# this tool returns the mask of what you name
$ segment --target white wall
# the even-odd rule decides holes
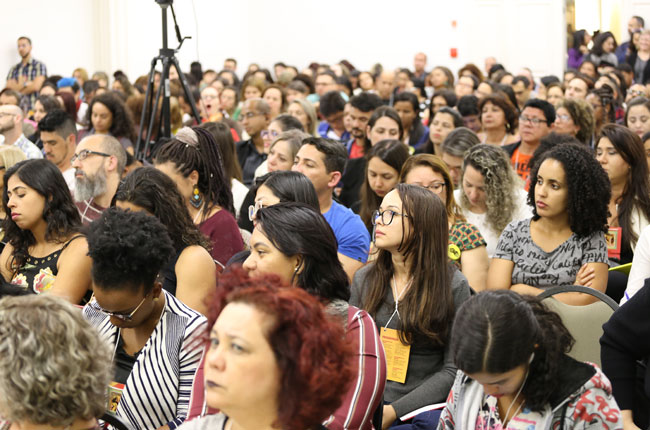
[[[467,62],[474,62],[482,69],[485,56],[494,56],[514,73],[524,66],[530,67],[536,76],[563,73],[565,56],[564,0],[329,0],[325,2],[310,0],[239,0],[230,2],[213,0],[175,0],[174,5],[182,34],[191,37],[177,55],[182,68],[188,70],[190,62],[199,59],[205,68],[219,69],[227,56],[238,58],[240,76],[248,64],[254,61],[268,68],[278,60],[303,68],[312,61],[332,63],[346,58],[359,68],[366,69],[380,61],[385,67],[412,66],[413,54],[421,50],[429,55],[429,66],[446,65],[455,71]],[[132,80],[148,71],[151,61],[161,46],[161,10],[154,0],[23,0],[6,7],[0,44],[0,76],[19,60],[16,50],[16,38],[24,33],[33,39],[33,57],[45,62],[50,74],[70,75],[75,67],[84,67],[91,73],[96,70],[112,71],[122,68]],[[642,13],[650,18],[650,0],[622,0],[623,22],[633,13]],[[169,42],[173,48],[177,44],[169,12]],[[458,48],[458,59],[450,58],[451,47]]]

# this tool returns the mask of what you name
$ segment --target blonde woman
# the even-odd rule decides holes
[[[512,168],[505,152],[499,147],[487,144],[481,144],[473,147],[466,153],[463,163],[460,188],[454,192],[454,196],[468,222],[476,226],[487,242],[487,252],[490,259],[494,255],[499,237],[504,228],[513,220],[519,220],[530,217],[532,213],[526,202],[527,196],[522,183]]]

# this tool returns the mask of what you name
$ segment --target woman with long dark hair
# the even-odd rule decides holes
[[[636,244],[643,228],[650,224],[650,181],[644,146],[639,137],[628,128],[610,123],[603,128],[596,147],[596,158],[605,171],[611,183],[611,196],[609,200],[609,211],[608,224],[610,228],[620,227],[622,235],[620,254],[620,264],[631,263]]]
[[[446,399],[456,370],[448,354],[448,337],[455,311],[469,296],[470,290],[466,279],[448,260],[448,225],[446,207],[440,199],[424,188],[413,185],[400,184],[386,195],[374,216],[375,232],[375,245],[379,250],[376,260],[356,272],[351,289],[350,303],[365,310],[374,318],[381,335],[385,349],[389,351],[387,362],[398,361],[408,354],[408,365],[393,365],[388,370],[388,379],[384,393],[383,427],[386,428],[407,414],[432,403],[442,402]],[[437,421],[437,413],[429,411],[415,416],[413,423],[433,427]]]
[[[520,295],[512,291],[482,292],[467,300],[457,312],[451,336],[451,355],[459,370],[443,411],[438,428],[443,430],[464,429],[507,429],[540,428],[582,429],[596,426],[601,429],[623,429],[620,411],[612,395],[611,385],[600,369],[592,364],[577,361],[567,355],[574,343],[572,336],[563,324],[560,316],[549,310],[534,297]]]
[[[211,256],[222,266],[235,254],[243,249],[243,242],[234,216],[235,212],[231,184],[227,178],[220,149],[213,136],[209,131],[199,127],[183,127],[172,140],[164,144],[154,155],[154,166],[173,180],[184,201],[187,210],[193,222],[203,234],[209,237],[212,244]]]
[[[408,159],[409,155],[407,147],[401,141],[387,139],[379,142],[369,150],[366,156],[367,161],[365,172],[365,180],[361,188],[358,212],[369,231],[372,231],[372,215],[378,208],[384,196],[393,189],[399,181],[399,174],[404,163]]]
[[[327,427],[333,429],[372,429],[371,419],[374,411],[380,404],[385,382],[385,359],[378,335],[371,317],[364,311],[347,303],[350,297],[347,275],[338,259],[336,238],[330,226],[317,208],[300,203],[277,203],[259,209],[255,214],[256,225],[251,240],[251,253],[243,266],[251,275],[276,274],[284,281],[304,290],[316,297],[326,306],[329,313],[346,328],[346,339],[350,343],[358,346],[357,355],[351,358],[356,364],[356,381],[346,392],[342,406],[334,413],[335,420]]]
[[[4,211],[7,216],[3,221],[4,239],[7,243],[0,255],[0,272],[5,281],[11,283],[17,290],[38,294],[46,292],[62,297],[74,304],[79,304],[90,289],[90,268],[91,262],[87,255],[87,243],[85,237],[80,233],[81,221],[63,176],[56,166],[47,160],[25,160],[8,169],[4,175],[3,203]]]
[[[118,188],[114,198],[115,206],[124,210],[143,211],[159,219],[166,228],[173,242],[174,253],[162,272],[163,288],[188,306],[206,315],[207,311],[206,299],[214,291],[216,283],[216,266],[209,252],[211,244],[208,238],[202,234],[192,221],[184,205],[183,199],[171,179],[163,173],[151,167],[142,167],[129,174]]]
[[[449,227],[449,258],[468,280],[470,286],[477,291],[485,290],[489,262],[485,240],[476,226],[467,222],[454,198],[452,177],[444,162],[439,157],[429,154],[419,154],[409,158],[403,165],[399,179],[401,183],[424,187],[441,199],[446,208]],[[465,130],[473,134],[469,129]]]
[[[118,139],[126,151],[132,154],[134,153],[133,143],[136,138],[136,134],[131,112],[128,109],[125,103],[117,96],[109,92],[105,92],[93,98],[88,107],[86,117],[86,123],[89,128],[79,134],[78,141],[85,137],[94,134],[109,134]]]

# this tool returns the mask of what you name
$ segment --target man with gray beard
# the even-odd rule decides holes
[[[75,170],[75,186],[74,195],[77,207],[84,225],[87,225],[101,216],[102,212],[108,208],[117,189],[126,163],[126,153],[123,147],[117,139],[109,135],[102,135],[96,134],[82,139],[77,146],[75,153],[71,160],[72,166]]]

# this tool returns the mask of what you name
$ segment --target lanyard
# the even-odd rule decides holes
[[[394,273],[393,272],[392,279],[393,281],[392,288],[395,298],[395,307],[394,311],[389,319],[385,325],[385,327],[388,327],[390,323],[396,314],[401,321],[401,317],[398,310],[399,301],[410,285],[411,285],[412,279],[408,281],[401,293],[398,296],[397,291],[397,286]]]

